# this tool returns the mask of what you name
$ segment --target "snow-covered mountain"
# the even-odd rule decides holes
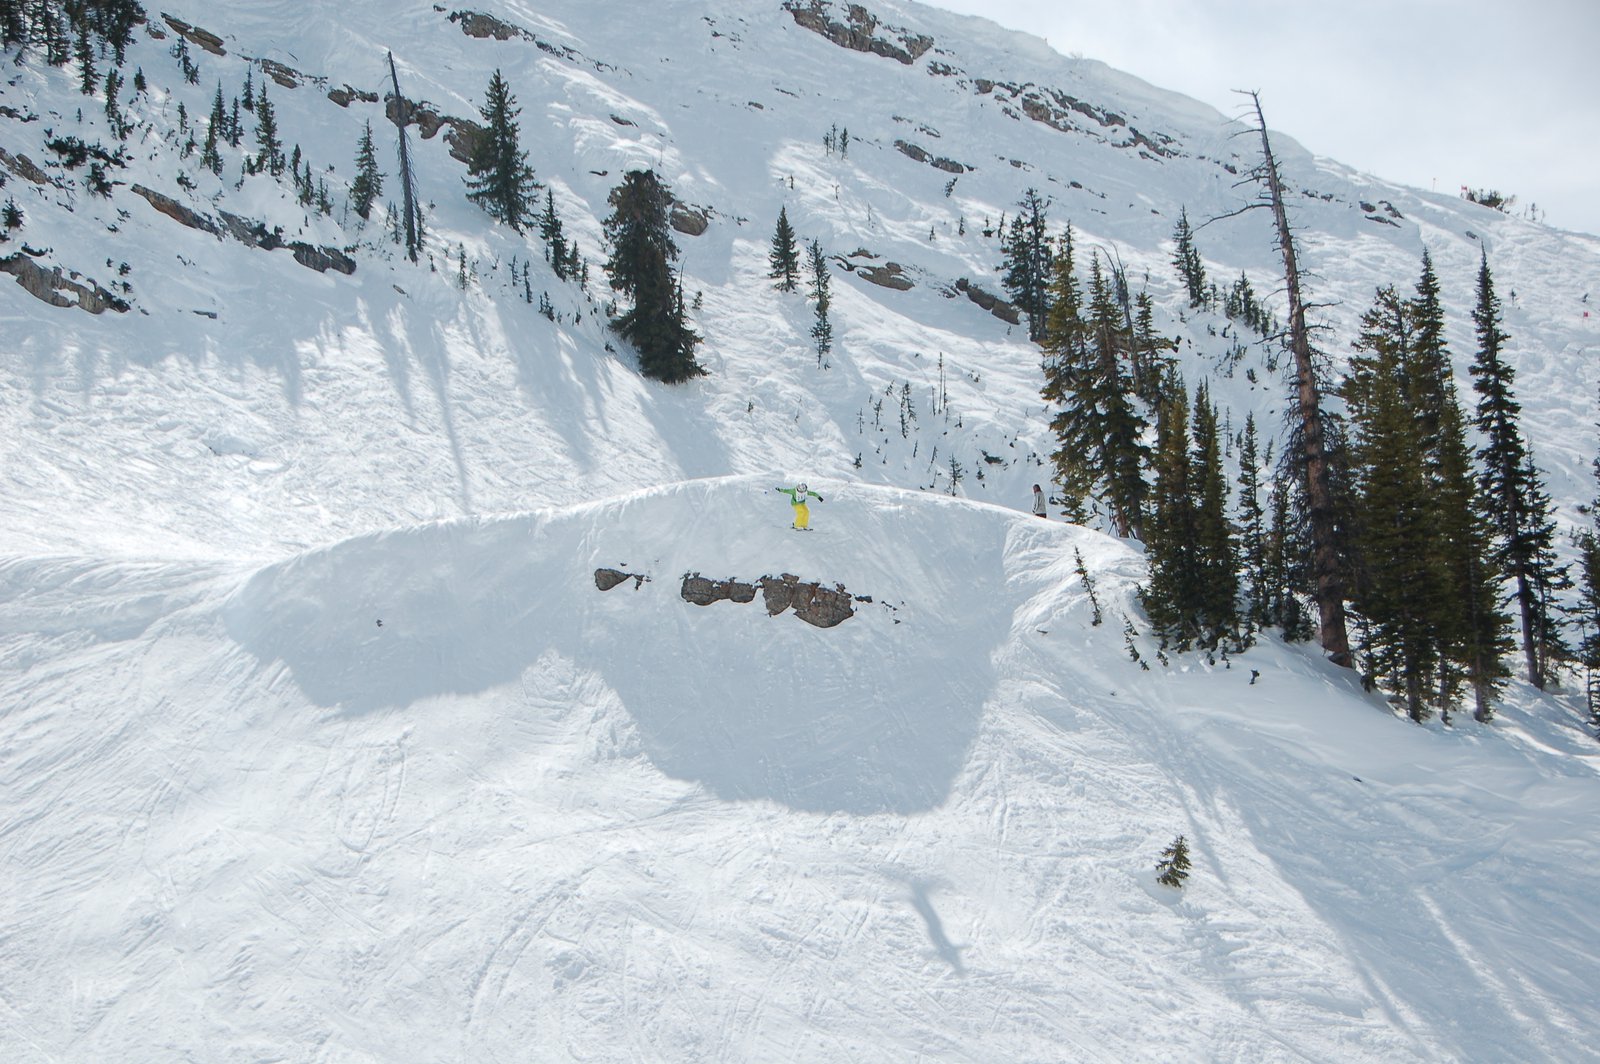
[[[1030,186],[1050,197],[1049,217],[1149,291],[1191,382],[1207,374],[1228,425],[1280,426],[1285,383],[1266,344],[1217,315],[1190,313],[1170,262],[1176,217],[1219,218],[1246,203],[1253,142],[1216,111],[991,24],[904,2],[678,0],[657,4],[316,5],[222,1],[152,8],[124,63],[124,143],[70,65],[0,64],[0,193],[24,212],[0,259],[32,286],[0,285],[0,863],[0,1055],[9,1060],[669,1060],[1592,1059],[1600,934],[1581,887],[1596,858],[1597,760],[1572,696],[1516,689],[1494,725],[1416,728],[1306,649],[1268,640],[1234,661],[1157,656],[1132,593],[1144,570],[1136,546],[1021,514],[1049,447],[1036,348],[984,298],[1001,294],[994,227]],[[1474,271],[1486,248],[1503,298],[1527,432],[1567,521],[1591,494],[1600,241],[1357,173],[1276,137],[1330,358],[1340,361],[1376,285],[1414,283],[1425,246],[1439,272],[1464,389]],[[678,198],[683,277],[708,376],[672,388],[648,382],[606,324],[601,221],[625,170],[654,167]],[[518,236],[465,199],[458,138],[499,68],[516,96],[529,158],[591,266],[587,284],[557,280],[537,236]],[[358,137],[371,121],[395,197],[388,52],[407,100],[429,241],[419,264],[343,207]],[[214,177],[185,143],[249,79],[268,90],[286,149],[298,145],[335,210],[301,205],[289,179],[240,173],[254,123]],[[807,300],[771,286],[766,255],[780,208],[831,256],[835,350],[819,365]],[[826,629],[743,602],[686,602],[684,576],[751,582],[786,574],[846,593],[854,615]],[[1205,226],[1197,243],[1219,285],[1245,273],[1271,303],[1278,268],[1267,219],[1254,212]],[[823,494],[811,536],[791,534],[779,479],[801,475]],[[1195,874],[1181,893],[1154,884],[1154,859],[1181,832],[1195,848]],[[70,137],[109,156],[69,167]],[[601,593],[597,567],[639,576]],[[89,190],[97,160],[113,187]]]

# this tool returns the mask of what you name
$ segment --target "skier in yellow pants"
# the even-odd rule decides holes
[[[791,527],[797,530],[809,530],[809,509],[806,501],[808,497],[816,499],[820,502],[825,500],[820,494],[810,491],[805,483],[801,483],[793,488],[785,488],[781,487],[774,489],[790,497],[792,506],[794,510],[794,520]]]

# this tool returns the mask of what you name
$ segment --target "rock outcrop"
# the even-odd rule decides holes
[[[93,314],[100,314],[109,309],[124,313],[131,308],[129,303],[74,271],[64,271],[61,267],[45,268],[23,251],[0,259],[0,272],[15,276],[19,285],[36,298],[57,307],[77,307]]]
[[[910,66],[934,45],[932,37],[915,34],[901,27],[880,25],[885,34],[879,34],[880,22],[863,5],[851,3],[846,5],[844,23],[831,17],[834,5],[827,0],[785,0],[784,6],[791,14],[797,24],[820,35],[838,45],[851,50],[883,56]]]
[[[855,614],[852,597],[841,583],[830,589],[814,581],[801,581],[796,575],[785,573],[777,577],[765,576],[753,582],[735,579],[717,580],[706,578],[698,573],[685,574],[680,594],[685,601],[704,607],[718,601],[745,603],[753,601],[759,586],[767,613],[773,617],[791,609],[801,620],[820,628],[834,627]]]

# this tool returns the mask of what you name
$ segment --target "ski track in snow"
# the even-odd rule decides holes
[[[1309,650],[1269,640],[1229,663],[1126,646],[1143,560],[1126,543],[1020,514],[1049,450],[1036,347],[950,288],[962,277],[997,295],[999,251],[980,231],[1037,186],[1088,255],[1116,253],[1152,296],[1190,382],[1207,372],[1228,425],[1281,432],[1284,385],[1257,342],[1230,365],[1237,325],[1187,308],[1168,259],[1179,206],[1196,222],[1237,208],[1241,144],[1212,110],[984,23],[894,0],[869,5],[882,25],[931,34],[936,47],[912,66],[838,48],[771,6],[676,0],[642,26],[564,1],[480,5],[556,46],[469,39],[437,9],[227,3],[162,9],[224,36],[188,87],[144,28],[129,53],[153,91],[125,104],[141,131],[109,200],[8,175],[29,245],[106,285],[126,260],[134,311],[94,317],[0,287],[0,697],[0,1057],[6,1060],[635,1061],[1593,1060],[1600,929],[1581,887],[1595,862],[1600,758],[1580,726],[1581,690],[1546,696],[1515,684],[1495,725],[1411,726]],[[1534,451],[1570,527],[1591,483],[1600,242],[1357,173],[1278,138],[1335,364],[1379,282],[1410,290],[1426,245],[1440,274],[1463,396],[1478,253],[1489,248]],[[470,119],[497,65],[522,105],[524,145],[593,270],[588,290],[555,280],[539,251],[468,204],[443,137],[415,138],[432,261],[410,266],[379,231],[310,214],[268,177],[218,180],[178,156],[177,103],[203,118],[218,80],[235,92],[253,55],[329,81],[268,87],[283,129],[340,198],[362,122],[386,135],[381,104],[329,102],[327,87],[381,88],[392,47],[407,96]],[[600,221],[623,170],[655,166],[682,202],[711,212],[705,235],[677,238],[708,377],[670,390],[646,383],[604,324]],[[8,65],[4,98],[40,121],[0,116],[0,144],[61,176],[41,130],[106,139],[104,117],[67,70]],[[792,572],[874,598],[826,632],[750,604],[687,605],[677,584],[691,570],[716,579]],[[138,181],[209,214],[228,209],[315,244],[357,248],[350,278],[174,224],[130,190]],[[765,258],[779,206],[830,254],[836,350],[818,366],[808,301],[772,290]],[[1252,215],[1202,228],[1197,243],[1220,287],[1244,272],[1281,315],[1270,233]],[[974,79],[1057,88],[1125,120],[1053,131]],[[803,538],[772,488],[799,476],[826,495]],[[1196,864],[1181,894],[1154,883],[1155,857],[1183,832]],[[511,285],[514,254],[562,318],[549,323]],[[1131,128],[1176,138],[1170,159],[1115,144]],[[900,154],[897,139],[974,167],[957,178]],[[651,576],[599,594],[591,573],[602,564]],[[877,288],[859,271],[895,262],[914,288]],[[1081,551],[1106,619],[1095,627],[1072,551]],[[830,124],[852,128],[848,157],[820,148]],[[1388,201],[1402,217],[1381,225],[1360,204]],[[476,275],[464,292],[454,282],[459,247]]]

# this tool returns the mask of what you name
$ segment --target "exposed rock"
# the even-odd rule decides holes
[[[876,285],[895,290],[906,291],[915,286],[908,277],[904,276],[903,269],[898,263],[888,262],[882,266],[867,266],[858,268],[855,272],[864,279]]]
[[[601,591],[608,591],[629,579],[634,579],[636,591],[649,579],[646,575],[628,573],[615,569],[602,567],[595,570],[594,578],[597,588]]]
[[[817,33],[841,47],[894,59],[906,65],[912,64],[934,45],[932,37],[914,34],[904,28],[885,25],[881,27],[895,39],[878,35],[879,21],[860,4],[848,4],[846,10],[847,22],[840,22],[828,17],[833,5],[827,0],[785,0],[784,6],[798,25]]]
[[[955,281],[955,288],[966,295],[970,300],[999,319],[1013,325],[1020,324],[1020,313],[1014,305],[985,291],[964,278]]]
[[[759,584],[767,614],[774,616],[792,609],[797,617],[817,627],[833,627],[854,615],[852,597],[841,583],[829,590],[816,582],[802,582],[796,575],[786,573],[776,577],[764,576],[754,583],[737,580],[713,580],[696,573],[685,574],[680,594],[685,601],[703,606],[724,600],[741,603],[753,602]],[[597,584],[601,574],[597,571]]]
[[[414,102],[402,97],[390,95],[386,100],[385,115],[391,123],[402,125],[416,125],[423,139],[430,139],[436,135],[442,126],[455,120],[441,115],[427,102]]]
[[[532,37],[527,32],[490,15],[476,12],[462,10],[449,14],[449,20],[460,24],[463,32],[467,35],[479,39],[492,38],[503,42],[514,37]]]
[[[552,43],[521,27],[484,13],[467,10],[457,10],[448,15],[449,20],[460,25],[464,34],[479,39],[492,39],[506,41],[514,38],[528,41],[546,53],[574,63],[589,63],[599,70],[615,70],[615,66],[589,59],[571,47]]]
[[[668,221],[674,230],[689,236],[701,236],[707,229],[710,222],[707,210],[692,207],[674,202]]]
[[[139,184],[134,184],[130,191],[142,197],[159,212],[188,227],[215,234],[220,233],[216,222],[169,197]]]
[[[185,22],[170,15],[163,14],[163,18],[171,28],[192,43],[217,56],[227,55],[222,38],[215,34]]]
[[[377,103],[379,98],[378,93],[359,90],[347,85],[328,91],[328,98],[342,107],[348,107],[352,101],[359,100],[369,103]]]
[[[925,150],[916,145],[903,140],[897,140],[893,143],[895,148],[915,161],[925,163],[929,161],[929,155]]]
[[[755,594],[755,585],[734,579],[724,580],[713,580],[694,573],[685,575],[680,593],[683,600],[702,606],[725,600],[741,603],[753,602]]]
[[[219,210],[220,222],[192,209],[165,195],[135,183],[131,190],[146,200],[155,210],[187,227],[220,236],[230,237],[249,247],[267,250],[288,247],[299,264],[323,273],[330,268],[346,275],[355,273],[357,263],[340,249],[325,246],[319,247],[301,241],[285,242],[278,231],[270,231],[260,222],[228,212]]]
[[[470,165],[474,155],[487,138],[487,131],[485,127],[466,119],[449,118],[445,120],[451,127],[444,137],[451,157],[464,164]]]
[[[124,312],[130,309],[130,304],[86,278],[74,271],[64,273],[61,267],[44,268],[25,253],[20,252],[0,259],[0,272],[12,274],[24,289],[42,301],[58,307],[76,307],[97,315],[108,309]]]
[[[0,147],[0,164],[17,176],[37,185],[54,184],[50,176],[25,155],[11,153]]]
[[[355,261],[338,249],[326,246],[317,247],[304,242],[297,241],[289,244],[295,260],[302,265],[320,272],[326,272],[329,268],[347,275],[354,274],[356,267]]]
[[[279,62],[264,58],[258,60],[264,74],[270,77],[281,86],[292,89],[298,87],[305,75]]]
[[[799,618],[817,627],[826,628],[835,626],[854,615],[851,596],[840,583],[833,589],[822,588],[817,582],[802,582],[793,574],[786,573],[777,578],[763,577],[760,582],[765,606],[769,614],[775,616],[791,608]]]

